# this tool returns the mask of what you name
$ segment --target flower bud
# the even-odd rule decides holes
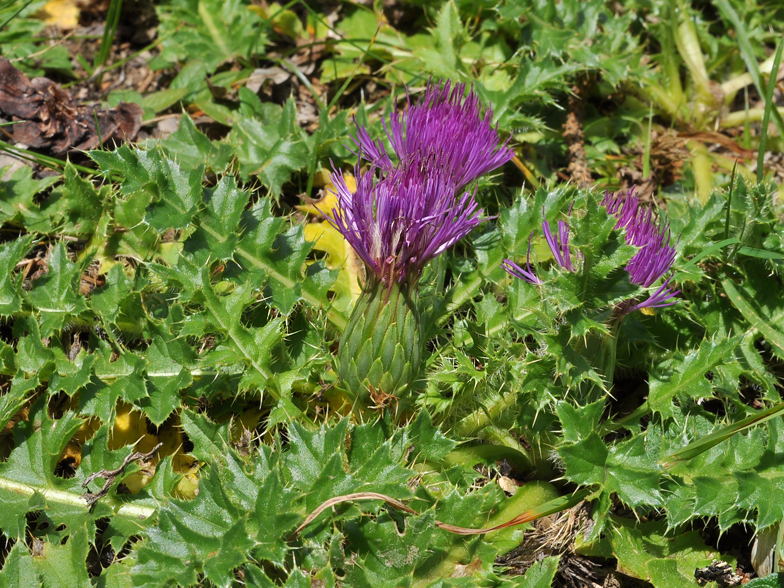
[[[337,359],[337,371],[350,398],[359,400],[366,405],[369,399],[378,405],[393,397],[399,398],[408,392],[420,375],[425,339],[422,324],[415,300],[396,283],[389,286],[373,279],[359,299],[341,339]]]

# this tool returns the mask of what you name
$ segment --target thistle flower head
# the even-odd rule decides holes
[[[365,128],[358,124],[355,140],[360,160],[356,169],[357,190],[353,194],[338,171],[332,175],[339,203],[331,222],[345,237],[376,279],[386,284],[416,281],[427,263],[469,233],[479,224],[482,211],[475,201],[473,193],[461,190],[469,183],[512,158],[513,152],[504,145],[500,145],[496,129],[491,126],[492,112],[483,108],[475,92],[466,93],[465,84],[435,83],[431,81],[419,103],[413,106],[409,103],[403,115],[394,113],[384,126],[399,162],[394,165],[381,141],[373,141]],[[363,160],[370,164],[370,169],[361,174],[359,168]]]
[[[474,199],[474,193],[467,192],[455,199],[455,185],[446,178],[442,170],[428,170],[421,167],[405,167],[382,174],[378,177],[371,171],[360,174],[355,193],[351,192],[340,172],[332,173],[332,179],[337,191],[338,206],[334,213],[333,225],[348,241],[376,279],[385,284],[400,283],[407,280],[415,283],[426,264],[472,231],[481,221],[481,210]]]
[[[397,112],[392,114],[388,123],[383,123],[388,138],[402,167],[418,167],[424,163],[432,169],[441,169],[457,190],[513,158],[514,152],[505,144],[499,145],[497,129],[492,126],[492,111],[488,108],[484,110],[473,87],[466,96],[466,85],[436,82],[430,80],[422,99],[413,107],[409,96],[407,107],[402,116]],[[391,171],[394,166],[381,141],[373,141],[366,130],[357,123],[357,134],[354,139],[360,156],[384,171]]]
[[[484,112],[476,94],[472,90],[464,100],[465,87],[430,82],[422,100],[415,107],[409,103],[404,115],[394,114],[384,126],[399,161],[394,165],[381,141],[373,142],[365,128],[357,124],[357,188],[352,193],[338,169],[331,176],[338,202],[331,218],[326,217],[350,244],[369,270],[369,279],[341,338],[337,361],[340,379],[358,400],[381,393],[385,397],[395,397],[411,389],[419,376],[425,341],[424,329],[416,302],[416,284],[425,265],[472,231],[481,221],[482,212],[475,200],[475,193],[463,191],[464,186],[512,158],[512,151],[498,144],[497,131],[491,127],[491,111]],[[370,164],[370,169],[361,174],[363,160]]]

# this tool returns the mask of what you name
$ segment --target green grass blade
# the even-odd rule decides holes
[[[0,31],[4,28],[20,14],[24,10],[31,4],[33,0],[29,0],[14,13],[4,22],[0,26]]]
[[[705,437],[691,443],[685,447],[669,456],[660,462],[663,468],[670,468],[679,463],[690,460],[734,435],[775,417],[784,411],[784,402],[774,406],[723,428]]]
[[[736,158],[733,168],[731,176],[730,186],[728,195],[727,210],[725,222],[725,227],[724,238],[725,240],[729,238],[730,223],[732,198],[736,176],[737,168],[737,160]]]
[[[784,41],[780,41],[777,50],[773,65],[771,76],[770,75],[765,101],[765,108],[762,123],[757,165],[757,183],[761,183],[763,176],[763,170],[764,158],[767,140],[767,135],[771,112],[777,113],[779,121],[781,117],[777,108],[774,107],[773,95],[782,54],[782,49],[784,49]],[[780,137],[784,138],[784,133],[781,126],[778,127]]]
[[[784,260],[784,254],[766,249],[745,246],[738,249],[738,253],[750,257],[761,259],[780,260]]]
[[[651,173],[651,166],[650,159],[652,136],[652,134],[653,102],[650,103],[649,110],[647,130],[644,148],[643,161],[643,179],[649,178]]]
[[[50,168],[59,171],[63,170],[67,162],[56,158],[37,153],[30,152],[26,150],[20,149],[4,141],[0,140],[0,152],[5,152],[18,158]],[[81,173],[92,175],[96,175],[97,171],[80,165],[72,164],[74,168]]]
[[[766,94],[763,90],[761,81],[759,65],[754,54],[752,45],[744,24],[728,0],[716,0],[716,4],[723,15],[734,26],[741,53],[741,56],[746,64],[755,86],[762,97]],[[781,137],[784,137],[784,120],[777,109],[773,109],[775,123]],[[771,77],[775,79],[777,70],[777,66],[772,69]]]
[[[122,0],[111,0],[108,12],[103,35],[99,49],[94,61],[94,67],[96,68],[104,65],[109,56],[119,22],[122,5]]]
[[[700,260],[718,251],[727,246],[736,244],[740,242],[736,236],[731,238],[725,239],[706,248],[701,251],[682,267],[675,278],[676,282],[682,275],[688,273],[691,268],[695,267]]]

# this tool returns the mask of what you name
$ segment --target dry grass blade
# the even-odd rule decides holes
[[[686,139],[691,139],[708,144],[718,144],[729,149],[738,154],[745,159],[753,159],[756,154],[755,150],[745,149],[729,137],[718,132],[702,131],[695,131],[691,132],[686,132],[678,133],[678,137]]]
[[[466,528],[454,526],[440,521],[436,523],[439,528],[460,535],[472,535],[483,534],[492,532],[533,521],[542,517],[557,513],[573,507],[583,501],[592,491],[587,490],[581,490],[570,496],[562,497],[545,503],[537,507],[523,512],[509,521],[489,528],[477,529]]]
[[[559,498],[545,503],[535,508],[527,510],[510,520],[494,527],[477,529],[460,527],[436,520],[436,526],[446,531],[460,535],[472,535],[483,534],[526,523],[573,507],[583,501],[591,492],[587,490],[581,490],[570,496]],[[380,493],[368,492],[361,492],[335,497],[326,501],[316,508],[290,536],[289,540],[296,538],[298,534],[322,513],[326,509],[341,503],[357,500],[381,500],[394,507],[411,514],[418,515],[418,513],[400,501]]]
[[[398,500],[382,494],[373,492],[359,492],[335,497],[324,502],[312,512],[308,516],[303,522],[292,534],[289,538],[289,540],[293,539],[326,509],[341,503],[359,500],[381,500],[394,507],[412,514],[419,514],[399,500]]]

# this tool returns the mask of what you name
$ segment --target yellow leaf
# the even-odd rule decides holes
[[[339,310],[344,311],[348,309],[352,302],[357,300],[362,290],[360,279],[364,278],[364,267],[351,246],[335,228],[327,221],[306,224],[304,228],[304,236],[306,240],[314,243],[314,249],[325,252],[327,256],[325,261],[328,269],[340,269],[339,276],[330,289],[337,295],[332,302],[334,307]]]
[[[263,6],[252,5],[247,7],[248,9],[264,19],[269,19],[269,13]]]
[[[337,197],[335,193],[335,187],[329,175],[325,170],[317,171],[314,181],[314,187],[322,187],[324,194],[322,198],[317,201],[312,201],[305,205],[298,205],[297,209],[307,214],[321,217],[322,213],[333,219],[332,213],[333,209],[337,207]],[[356,191],[356,181],[353,175],[345,172],[344,177],[347,186],[352,193]]]
[[[340,274],[330,289],[335,295],[332,304],[337,310],[346,311],[358,298],[362,289],[361,283],[364,279],[364,266],[352,248],[339,232],[327,221],[305,224],[304,236],[307,241],[314,243],[314,249],[327,253],[326,264],[329,269],[340,269]],[[334,185],[327,170],[319,170],[314,179],[314,187],[323,187],[324,195],[320,200],[296,207],[301,211],[310,215],[322,217],[322,213],[332,218],[332,212],[337,206],[337,199]],[[347,186],[352,193],[356,191],[356,180],[352,174],[346,172],[343,176]]]
[[[180,499],[191,500],[195,498],[198,494],[198,488],[199,478],[194,472],[189,474],[185,474],[176,485],[174,493],[176,497]]]
[[[73,29],[77,27],[79,23],[79,17],[80,11],[76,4],[75,0],[49,0],[39,11],[35,16],[48,25],[52,26],[56,26],[64,30]]]
[[[310,223],[304,226],[304,236],[306,240],[314,243],[314,249],[327,253],[326,264],[329,269],[338,269],[346,263],[347,256],[344,237],[327,221],[323,221],[318,223]]]

